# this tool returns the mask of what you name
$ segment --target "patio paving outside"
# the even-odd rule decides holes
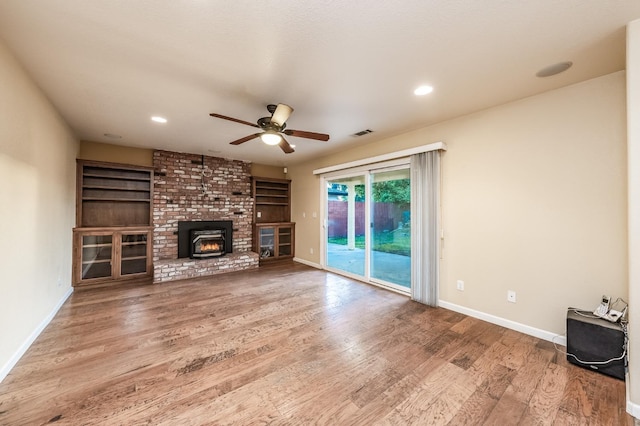
[[[373,250],[371,259],[372,265],[372,277],[378,279],[400,285],[410,289],[411,275],[411,264],[410,257],[401,255],[377,251]],[[328,243],[328,266],[358,275],[364,276],[364,263],[365,253],[364,249],[357,248],[350,250],[344,245]]]

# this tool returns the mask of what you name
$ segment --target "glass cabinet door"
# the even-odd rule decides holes
[[[82,238],[82,244],[81,275],[82,279],[86,279],[110,277],[112,274],[112,266],[113,246],[112,235],[84,235]]]
[[[122,278],[139,278],[143,276],[151,276],[152,271],[151,260],[151,253],[152,231],[142,227],[131,229],[105,227],[105,228],[88,230],[74,229],[74,258],[73,275],[74,285],[89,285],[118,280]]]
[[[270,258],[275,256],[275,240],[276,236],[274,227],[260,227],[258,236],[259,240],[259,251],[260,259],[265,259]]]
[[[129,234],[122,234],[121,247],[121,252],[120,275],[127,275],[145,273],[147,272],[147,233],[131,233]]]
[[[288,256],[292,255],[292,227],[278,227],[278,256]]]

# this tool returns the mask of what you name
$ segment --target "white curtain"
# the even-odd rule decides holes
[[[438,306],[439,272],[439,259],[440,167],[440,150],[411,155],[411,251],[412,255],[411,268],[411,298],[416,301],[431,306]]]

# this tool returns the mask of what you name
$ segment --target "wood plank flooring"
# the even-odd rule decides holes
[[[247,272],[227,274],[211,278],[144,286],[76,291],[0,386],[0,425],[79,424],[138,425],[227,424],[318,425],[633,425],[632,418],[625,413],[625,383],[572,365],[547,342],[440,308],[429,308],[399,295],[302,265],[290,263]]]

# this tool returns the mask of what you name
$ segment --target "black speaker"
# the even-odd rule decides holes
[[[620,379],[625,381],[626,351],[626,338],[624,330],[619,323],[614,323],[595,317],[590,312],[569,308],[567,314],[566,334],[567,338],[567,359],[570,363]]]

